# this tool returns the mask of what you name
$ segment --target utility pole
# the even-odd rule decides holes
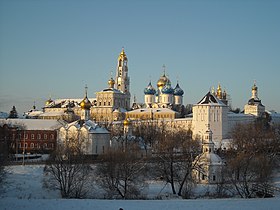
[[[25,165],[25,138],[26,138],[25,134],[25,130],[24,131],[24,136],[23,134],[24,138],[23,153],[23,160],[22,165]]]

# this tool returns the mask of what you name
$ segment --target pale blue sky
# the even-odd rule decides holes
[[[280,111],[280,7],[280,1],[266,0],[203,1],[173,0],[168,1],[152,0],[119,1],[61,0],[0,0],[0,111],[10,112],[12,105],[16,106],[19,112],[28,111],[36,100],[37,108],[41,108],[51,93],[52,98],[82,98],[84,94],[84,85],[88,85],[89,97],[95,97],[95,93],[107,87],[107,81],[112,70],[115,76],[118,55],[124,46],[128,58],[129,74],[131,81],[131,94],[137,96],[137,102],[144,102],[143,90],[151,79],[154,86],[162,73],[162,65],[166,64],[166,72],[175,87],[177,78],[185,92],[184,97],[184,104],[196,103],[205,95],[211,86],[217,87],[218,83],[231,95],[233,107],[243,108],[251,95],[251,88],[255,79],[259,88],[259,96],[266,108]]]

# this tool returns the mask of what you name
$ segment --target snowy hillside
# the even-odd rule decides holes
[[[250,210],[263,209],[274,210],[279,209],[280,204],[280,200],[278,196],[274,198],[266,199],[207,199],[185,200],[180,199],[158,200],[101,200],[93,199],[77,200],[73,199],[69,200],[65,199],[59,199],[60,196],[58,191],[48,190],[42,187],[43,185],[43,165],[27,165],[25,166],[20,165],[16,166],[10,166],[6,168],[7,172],[8,172],[6,180],[0,192],[0,209],[15,209],[42,210],[46,209],[50,210],[55,209],[65,209],[69,210],[80,209],[96,209],[101,210],[106,209],[119,210],[119,208],[123,208],[125,210],[134,210],[151,209],[155,210],[184,209],[200,210],[233,209],[245,209]],[[149,193],[156,195],[160,193],[164,194],[169,191],[168,187],[163,189],[161,185],[154,185],[149,191]]]

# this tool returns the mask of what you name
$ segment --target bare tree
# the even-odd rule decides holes
[[[232,149],[226,153],[227,171],[226,179],[233,185],[237,193],[243,198],[249,198],[253,196],[254,192],[253,188],[253,184],[268,184],[271,180],[271,178],[276,161],[279,150],[280,141],[275,129],[265,127],[260,123],[253,123],[255,124],[243,125],[239,125],[233,130],[232,135],[233,140]]]
[[[98,178],[97,182],[100,187],[105,190],[107,198],[120,198],[124,199],[133,198],[138,198],[143,196],[142,191],[146,186],[144,181],[145,169],[145,164],[142,160],[137,157],[137,152],[135,152],[135,148],[126,146],[126,150],[119,149],[109,151],[104,157],[104,161],[97,166],[97,172]]]
[[[62,198],[81,198],[85,197],[88,191],[89,184],[90,180],[90,174],[92,170],[90,166],[86,160],[86,156],[82,153],[81,144],[73,143],[58,144],[57,149],[51,154],[50,158],[47,162],[44,170],[46,175],[50,175],[46,182],[46,186],[60,190]]]
[[[192,133],[190,130],[186,130],[177,128],[173,128],[171,129],[163,129],[159,139],[155,154],[159,162],[156,166],[156,169],[166,182],[170,184],[172,189],[172,193],[181,196],[185,194],[184,196],[189,197],[190,190],[193,184],[192,175],[193,166],[194,168],[193,162],[199,151],[199,145],[198,141],[192,140]]]
[[[160,132],[161,130],[158,125],[159,122],[156,120],[148,120],[144,121],[139,121],[136,125],[135,123],[134,133],[137,138],[142,138],[144,141],[145,146],[154,147],[156,143],[158,135],[160,135]],[[146,154],[147,152],[147,148],[149,147],[146,147]]]

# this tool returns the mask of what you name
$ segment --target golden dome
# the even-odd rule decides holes
[[[85,95],[84,99],[79,103],[81,104],[79,104],[82,109],[86,109],[89,110],[90,109],[92,105],[88,98],[87,97],[87,85],[85,88]]]
[[[169,82],[170,81],[165,75],[165,74],[162,76],[161,76],[157,83],[158,88],[159,87],[162,87],[166,85],[168,81]]]
[[[108,82],[109,88],[113,88],[115,84],[115,82],[113,78],[109,79]]]
[[[219,82],[217,89],[217,96],[220,100],[222,97],[222,89],[220,85],[220,84]]]
[[[127,57],[124,51],[124,48],[122,48],[122,51],[119,56],[118,60],[127,60]]]
[[[86,96],[80,103],[80,107],[83,109],[90,109],[92,105],[91,104],[91,103]]]
[[[53,101],[51,98],[51,97],[45,102],[45,106],[49,106]]]
[[[125,127],[126,126],[127,126],[131,124],[130,120],[129,119],[125,119],[123,123]]]

